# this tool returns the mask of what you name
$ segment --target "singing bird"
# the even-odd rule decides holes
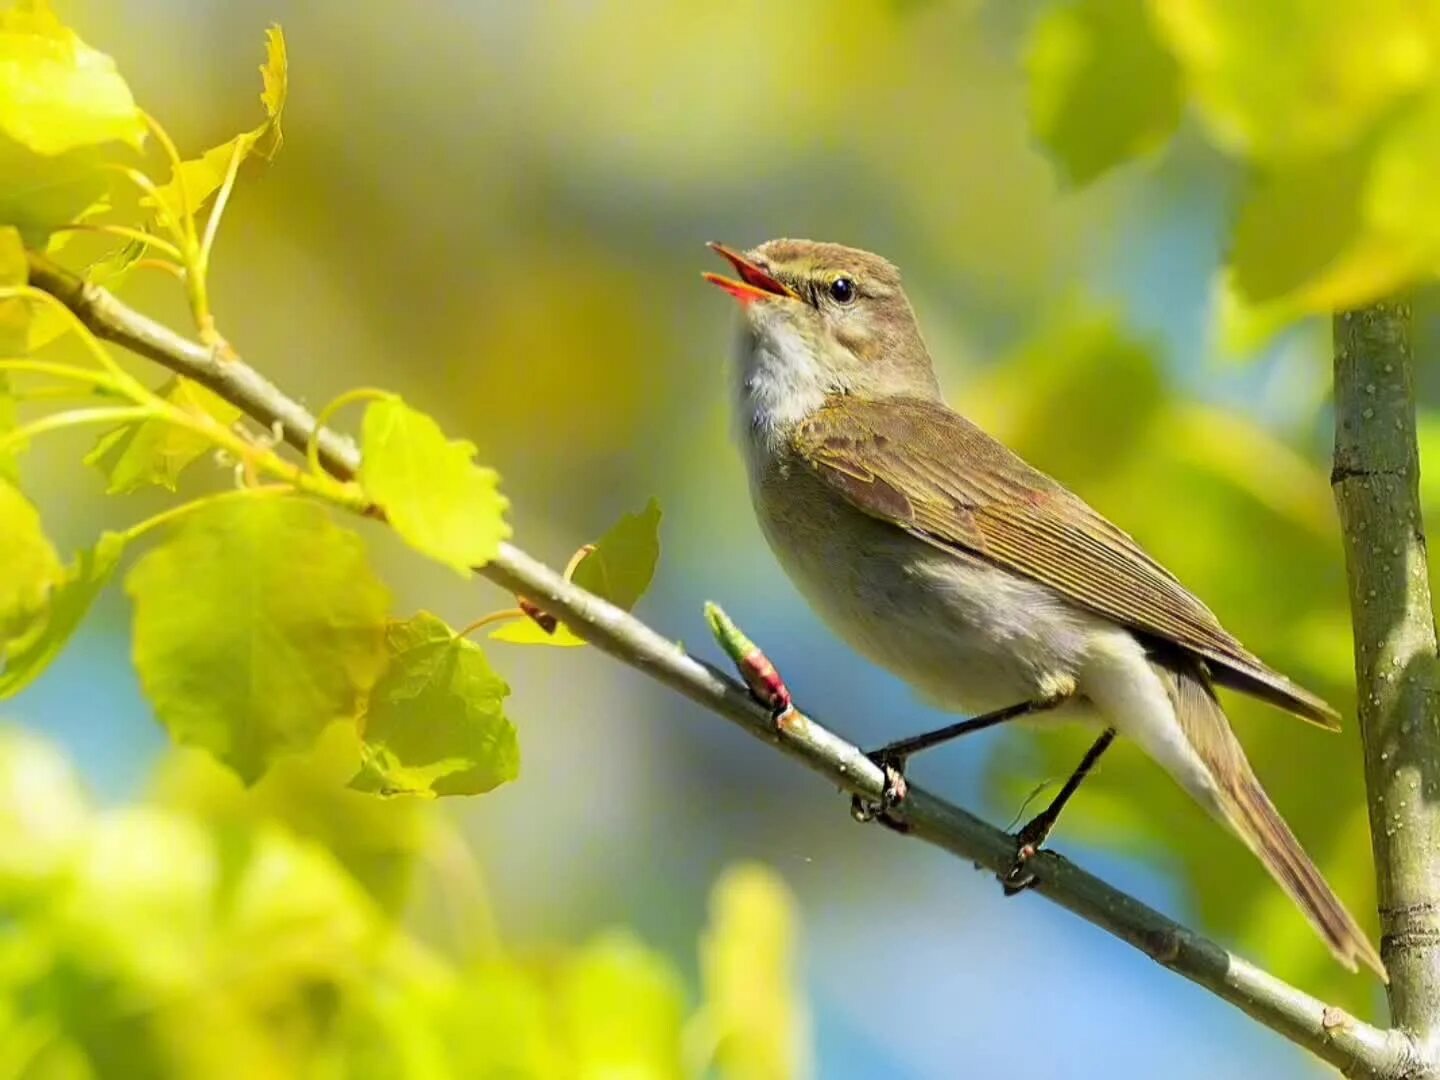
[[[901,677],[927,699],[973,718],[881,748],[876,759],[902,768],[905,757],[955,735],[1033,712],[1097,725],[1102,734],[1059,798],[1017,837],[1022,859],[1044,840],[1065,801],[1116,733],[1133,740],[1214,816],[1235,831],[1305,914],[1339,961],[1353,972],[1360,962],[1386,977],[1377,951],[1304,852],[1256,778],[1216,696],[1216,684],[1249,694],[1322,727],[1338,729],[1337,714],[1325,702],[1265,665],[1220,625],[1214,614],[1135,541],[1059,483],[1036,469],[944,404],[931,360],[895,266],[875,254],[831,243],[778,238],[745,253],[712,244],[739,276],[704,275],[739,300],[743,315],[735,386],[740,436],[758,521],[779,562],[820,616],[857,651]]]

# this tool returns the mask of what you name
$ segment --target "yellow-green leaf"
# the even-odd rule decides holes
[[[558,1018],[571,1055],[571,1066],[565,1074],[578,1077],[632,1077],[647,1080],[679,1080],[682,1076],[681,1032],[684,1013],[683,987],[677,974],[663,956],[651,951],[627,932],[617,931],[601,935],[587,945],[563,971],[557,989]]]
[[[0,478],[0,575],[0,642],[10,643],[33,630],[44,612],[51,590],[62,578],[63,570],[56,552],[44,533],[37,510],[14,486]]]
[[[23,356],[28,351],[28,330],[30,322],[30,302],[22,297],[0,298],[0,359]],[[18,229],[0,224],[0,287],[24,286],[28,281],[28,266],[23,242]]]
[[[1408,239],[1431,269],[1440,263],[1440,208],[1435,195],[1440,188],[1440,88],[1433,89],[1387,129],[1376,148],[1364,198],[1365,217],[1371,226],[1384,235]]]
[[[468,576],[469,570],[490,560],[510,531],[503,516],[509,502],[499,493],[497,473],[474,463],[475,446],[467,441],[448,441],[434,420],[395,397],[373,402],[366,410],[362,430],[362,464],[359,479],[368,496],[385,511],[390,523],[411,546]]]
[[[1363,201],[1370,165],[1368,153],[1359,147],[1342,153],[1289,161],[1255,176],[1237,219],[1230,259],[1234,285],[1244,303],[1250,306],[1280,304],[1272,310],[1289,311],[1297,315],[1327,312],[1373,300],[1398,288],[1420,268],[1419,248],[1405,236],[1381,233],[1366,218]]]
[[[658,532],[661,514],[658,502],[652,498],[641,513],[625,515],[595,543],[594,548],[577,566],[572,581],[627,611],[634,607],[651,583],[659,557]]]
[[[1180,60],[1203,119],[1218,143],[1235,152],[1264,160],[1336,151],[1352,143],[1392,102],[1423,84],[1435,71],[1436,53],[1427,5],[1402,0],[1148,0],[1159,32]]]
[[[502,709],[509,687],[490,667],[481,649],[472,642],[456,636],[442,620],[423,612],[406,621],[392,624],[387,634],[390,663],[372,692],[363,727],[362,768],[351,783],[356,789],[384,794],[471,795],[487,792],[518,775],[519,751],[515,730]]]
[[[1143,0],[1068,0],[1049,6],[1032,29],[1027,56],[1031,127],[1075,185],[1086,183],[1117,164],[1157,147],[1172,133],[1181,115],[1182,95],[1179,69],[1171,54],[1156,37]]]
[[[659,558],[659,525],[662,511],[653,497],[641,513],[624,515],[594,546],[578,565],[572,579],[578,585],[628,611],[638,602],[652,580]],[[561,622],[550,635],[531,618],[504,623],[489,636],[513,644],[535,644],[568,647],[583,645],[584,641]]]
[[[123,534],[106,532],[102,535],[94,547],[81,552],[50,592],[42,623],[38,623],[33,631],[14,643],[3,657],[4,663],[0,675],[0,700],[14,696],[40,676],[68,643],[100,592],[110,580],[124,551],[126,539]]]
[[[25,299],[18,298],[0,299],[0,359],[18,357],[26,353],[30,321],[30,305]],[[24,284],[29,279],[24,249],[18,232],[13,228],[0,226],[0,287]],[[17,407],[6,374],[0,370],[0,440],[18,426]],[[18,482],[18,454],[24,446],[11,445],[0,449],[0,481]]]
[[[4,373],[0,371],[0,441],[16,429],[18,425],[17,403],[13,396],[8,378]],[[0,450],[0,482],[18,483],[19,478],[18,459],[19,451],[24,447],[12,445]]]
[[[127,590],[135,601],[133,651],[142,686],[162,722],[178,742],[206,748],[249,783],[263,773],[273,756],[308,747],[331,721],[356,718],[367,694],[385,666],[385,614],[389,597],[369,566],[360,538],[334,524],[323,507],[297,498],[221,501],[190,514],[166,543],[148,553],[127,576]]]
[[[809,1075],[809,1022],[799,984],[797,956],[798,918],[794,897],[781,879],[763,865],[745,864],[728,869],[712,890],[709,924],[699,944],[704,999],[696,1024],[707,1052],[706,1063],[717,1068],[721,1076],[759,1080],[781,1080]]]
[[[145,125],[129,89],[110,57],[89,47],[55,17],[45,0],[21,0],[18,6],[0,14],[0,131],[37,153],[49,155],[112,141],[121,141],[137,147],[144,141]]]
[[[81,221],[108,207],[112,175],[103,170],[104,157],[99,151],[86,148],[51,157],[39,154],[0,134],[0,224],[15,226],[29,246],[40,248],[46,245],[53,230],[60,225]]]
[[[175,491],[179,475],[186,467],[213,448],[213,442],[195,431],[158,419],[123,425],[102,435],[83,461],[105,473],[108,479],[107,494],[127,494],[150,484]],[[158,392],[170,403],[196,416],[208,416],[224,426],[234,423],[242,414],[238,408],[206,388],[190,380],[177,377],[170,380]]]
[[[261,67],[263,86],[260,98],[266,117],[260,125],[204,152],[200,157],[181,162],[178,176],[158,188],[159,198],[178,215],[181,205],[181,184],[191,213],[198,211],[223,184],[233,157],[238,155],[242,161],[253,153],[270,161],[279,149],[282,141],[281,118],[287,94],[288,68],[285,40],[279,25],[272,25],[266,32],[267,60]]]

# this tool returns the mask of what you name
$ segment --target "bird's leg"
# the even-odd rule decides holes
[[[1001,878],[1006,895],[1013,895],[1034,885],[1036,878],[1026,867],[1053,830],[1062,811],[1116,737],[1115,728],[1106,728],[1089,749],[1075,770],[1049,805],[1026,824],[1016,835],[1016,856],[1011,866]]]
[[[993,727],[1011,720],[1055,708],[1069,699],[1070,693],[1062,693],[1016,704],[888,743],[866,754],[886,773],[886,786],[881,809],[897,805],[903,800],[905,792],[904,771],[909,757],[971,733]],[[857,805],[856,816],[863,819],[873,816]]]

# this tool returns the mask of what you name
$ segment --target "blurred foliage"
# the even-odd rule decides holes
[[[805,1076],[806,1020],[794,997],[796,918],[793,899],[774,875],[756,865],[735,867],[717,883],[701,948],[706,975],[696,1006],[672,964],[627,931],[604,931],[578,947],[511,950],[492,938],[474,955],[452,963],[391,920],[384,897],[408,878],[414,857],[443,842],[438,821],[423,829],[402,804],[336,794],[329,774],[358,748],[333,739],[248,791],[202,758],[182,756],[169,763],[151,800],[110,810],[94,809],[65,759],[51,745],[13,728],[0,728],[0,926],[0,1072],[7,1076],[43,1078],[202,1076],[206,1077],[629,1078],[652,1080],[707,1075],[763,1080]],[[376,842],[388,832],[393,856],[381,872],[370,860],[353,861],[355,843]],[[763,981],[765,1010],[758,1013],[736,994],[751,970]],[[396,808],[376,819],[378,805]]]

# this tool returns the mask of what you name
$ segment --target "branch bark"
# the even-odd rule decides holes
[[[1437,637],[1428,579],[1428,561],[1418,490],[1419,464],[1412,371],[1412,311],[1408,302],[1380,303],[1334,319],[1336,435],[1332,485],[1342,524],[1353,625],[1359,710],[1382,936],[1381,951],[1391,978],[1389,994],[1393,1024],[1412,1035],[1432,1062],[1440,1058],[1440,730],[1436,710]],[[1426,1075],[1440,1075],[1435,1065]]]
[[[1035,891],[1128,943],[1157,962],[1205,988],[1352,1076],[1385,1080],[1422,1075],[1418,1046],[1407,1034],[1370,1025],[1291,986],[1092,875],[1051,851],[1041,851],[1028,865],[1036,877]],[[860,749],[797,709],[778,723],[740,683],[693,656],[634,617],[578,587],[511,544],[504,544],[495,560],[477,571],[509,592],[522,594],[559,618],[596,647],[783,751],[844,791],[874,802],[882,797],[885,777]],[[274,428],[294,447],[304,449],[315,427],[314,416],[235,355],[220,356],[131,308],[104,289],[91,285],[39,255],[30,255],[30,283],[63,301],[97,337],[114,342],[207,386],[265,426]],[[888,813],[894,830],[926,841],[998,875],[1010,867],[1014,856],[1014,838],[959,808],[911,784],[903,805]],[[360,464],[359,450],[350,439],[327,429],[317,439],[323,467],[341,479],[353,477]]]

